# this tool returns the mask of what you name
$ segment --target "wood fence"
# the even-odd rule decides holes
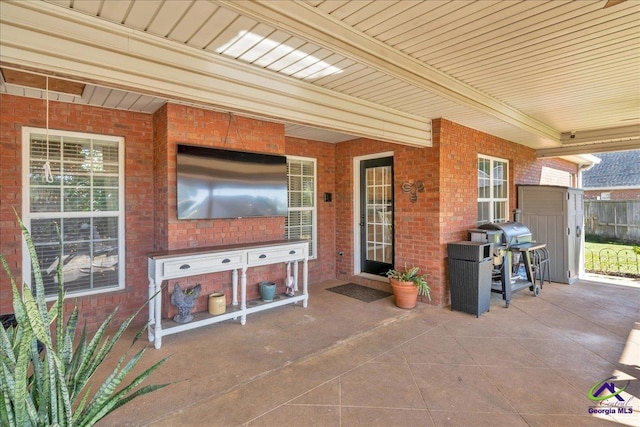
[[[624,242],[640,243],[640,201],[622,201],[584,200],[585,229],[585,233]]]

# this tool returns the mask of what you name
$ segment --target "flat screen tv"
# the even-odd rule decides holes
[[[287,168],[285,156],[236,151],[184,145],[177,145],[177,219],[209,219],[286,216],[288,204],[287,191]]]

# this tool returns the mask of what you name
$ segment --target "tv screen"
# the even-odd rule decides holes
[[[184,145],[177,145],[177,219],[209,219],[257,217],[286,216],[288,204],[287,191],[287,168],[285,156],[253,153]]]

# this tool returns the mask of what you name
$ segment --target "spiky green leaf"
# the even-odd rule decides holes
[[[147,386],[134,390],[167,359],[157,363],[115,393],[141,359],[144,349],[125,363],[129,350],[121,355],[112,375],[105,381],[91,400],[89,381],[100,365],[104,362],[135,317],[144,305],[122,323],[112,338],[105,337],[105,333],[116,312],[110,314],[90,340],[85,327],[79,340],[75,339],[79,317],[77,304],[65,324],[64,305],[63,263],[59,262],[57,267],[58,287],[58,298],[47,311],[42,274],[32,239],[22,221],[17,218],[31,259],[34,287],[18,289],[6,259],[0,253],[0,260],[11,282],[14,310],[18,327],[0,331],[0,424],[12,427],[90,425],[138,396],[163,388],[167,384]],[[44,344],[43,354],[39,354],[38,339]],[[143,332],[139,332],[134,338],[130,350]],[[77,347],[73,348],[75,340]]]
[[[35,246],[30,233],[21,219],[17,217],[18,223],[22,232],[23,237],[26,243],[27,250],[29,254],[31,262],[33,276],[35,284],[35,293],[38,295],[44,296],[45,292],[41,269]],[[44,324],[49,324],[45,297],[38,299],[37,304]],[[56,223],[56,227],[59,235],[59,230]]]
[[[44,322],[49,318],[44,318],[38,315],[40,313],[38,305],[39,305],[36,301],[28,286],[24,286],[23,293],[24,304],[27,312],[27,317],[32,331],[37,339],[41,341],[48,349],[52,348],[52,342],[50,334],[49,324]]]
[[[32,334],[29,329],[22,334],[21,339],[17,344],[17,357],[14,372],[15,383],[14,384],[14,410],[17,426],[27,425],[28,421],[28,417],[26,403],[28,397],[27,382],[19,379],[28,377],[29,361],[29,351]]]

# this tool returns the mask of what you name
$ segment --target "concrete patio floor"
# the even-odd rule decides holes
[[[150,345],[143,359],[146,365],[170,354],[171,358],[147,383],[176,382],[165,388],[137,399],[101,421],[101,426],[538,426],[640,425],[640,281],[630,279],[605,281],[592,276],[573,285],[547,284],[537,298],[524,290],[514,295],[508,310],[497,294],[492,297],[490,312],[476,316],[421,304],[410,312],[394,307],[393,297],[367,303],[325,290],[343,282],[332,281],[311,285],[309,307],[285,306],[249,316],[244,327],[234,320],[164,337],[161,350]],[[626,383],[607,379],[625,373],[630,379],[621,401],[615,397],[599,402],[588,399],[593,385],[606,380],[617,390]],[[611,391],[597,389],[590,394],[605,396]],[[614,403],[624,408],[605,415]]]

